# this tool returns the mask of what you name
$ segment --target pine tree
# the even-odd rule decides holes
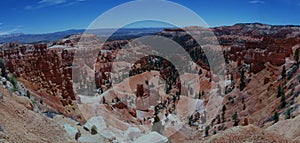
[[[225,117],[226,107],[227,106],[223,105],[222,110],[222,122],[225,122],[226,121]]]
[[[1,72],[1,76],[6,78],[7,80],[7,76],[6,69],[3,59],[0,59],[0,64]]]
[[[192,126],[192,121],[193,119],[191,115],[188,120],[189,120],[188,124],[190,125],[188,126]]]
[[[26,95],[30,100],[30,95],[31,97],[29,90],[26,91]]]
[[[219,113],[217,116],[217,124],[220,124],[221,123],[221,119]]]
[[[281,101],[280,108],[283,109],[286,105],[287,104],[286,101],[285,93],[282,93],[281,97]]]
[[[223,113],[225,113],[226,109],[226,107],[227,106],[223,105],[222,110]]]
[[[234,121],[234,125],[232,126],[238,126],[239,121],[237,112],[235,112],[232,116],[232,120]]]
[[[223,123],[226,122],[225,115],[225,113],[222,113],[222,121]]]
[[[105,104],[106,104],[106,100],[104,96],[102,98],[102,103]]]
[[[295,51],[294,56],[294,58],[297,63],[298,66],[299,60],[299,51],[298,47]]]
[[[286,119],[290,119],[291,117],[291,108],[289,107],[286,112]]]
[[[152,123],[156,123],[160,122],[160,119],[157,115],[157,113],[154,118],[154,122]]]
[[[284,92],[284,91],[281,85],[279,86],[278,87],[277,94],[277,98],[281,97]]]
[[[81,137],[81,133],[80,130],[77,129],[77,131],[75,135],[75,139],[76,141],[80,138],[78,137]]]
[[[12,75],[9,80],[10,80],[10,81],[13,86],[13,91],[17,91],[18,89],[17,82],[18,84],[17,80],[17,76],[16,75]]]
[[[287,67],[283,66],[281,75],[284,79],[286,76],[286,68]]]
[[[206,126],[205,131],[205,136],[206,138],[209,134],[210,127],[208,126]]]
[[[242,91],[244,89],[245,85],[245,74],[244,70],[241,70],[240,73],[240,91]]]
[[[275,112],[274,115],[273,120],[274,118],[274,123],[278,122],[279,120],[279,116],[278,112]]]

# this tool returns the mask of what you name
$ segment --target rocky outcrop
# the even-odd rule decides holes
[[[15,93],[10,96],[9,90],[0,87],[0,91],[4,96],[4,100],[0,99],[0,117],[1,115],[0,122],[0,142],[59,142],[68,142],[72,140],[64,130],[62,126],[57,122],[52,119],[48,118],[42,114],[29,110],[27,106],[30,106],[34,103],[29,99],[27,97],[19,96]]]
[[[269,132],[259,128],[252,125],[248,125],[250,126],[239,127],[235,127],[227,130],[223,133],[216,135],[212,136],[210,139],[205,141],[206,142],[218,143],[225,142],[233,141],[234,140],[236,142],[294,142],[296,143],[296,141],[294,141],[283,136]]]

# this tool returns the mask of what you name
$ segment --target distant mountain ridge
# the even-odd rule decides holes
[[[130,39],[139,37],[147,35],[151,35],[156,34],[165,30],[170,30],[172,31],[181,28],[124,28],[120,29],[91,29],[87,30],[81,29],[74,29],[63,31],[51,33],[39,34],[30,34],[18,33],[6,35],[0,35],[0,44],[3,43],[15,42],[24,43],[30,43],[49,42],[53,42],[71,35],[85,33],[94,34],[100,37],[105,37],[110,39],[107,40],[119,40]],[[211,27],[213,30],[216,36],[220,35],[229,34],[246,34],[249,32],[254,35],[267,34],[275,34],[279,32],[279,34],[284,33],[289,33],[293,36],[299,36],[300,32],[300,25],[272,25],[260,23],[254,22],[256,23],[238,23],[231,26],[227,26]],[[115,32],[112,34],[110,33]],[[185,27],[188,28],[190,27]]]
[[[31,43],[46,42],[50,42],[55,41],[59,39],[61,39],[69,35],[78,34],[83,33],[85,31],[83,30],[68,30],[66,31],[57,32],[53,33],[37,34],[22,34],[24,33],[17,34],[1,35],[0,38],[0,43],[16,42],[25,43]]]
[[[153,34],[157,33],[163,30],[163,28],[126,28],[122,29],[118,29],[115,33],[114,31],[117,29],[93,29],[89,30],[77,29],[79,30],[74,29],[63,31],[51,33],[39,34],[25,34],[21,33],[5,35],[0,35],[0,43],[18,42],[21,43],[30,43],[47,42],[51,42],[56,41],[65,37],[76,34],[80,34],[85,33],[94,34],[101,37],[107,37],[109,36],[111,40],[121,39],[134,38],[146,35]],[[113,36],[111,33],[114,32]]]

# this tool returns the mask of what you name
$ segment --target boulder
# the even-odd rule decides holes
[[[151,133],[142,136],[136,139],[133,143],[164,143],[168,142],[168,138],[163,136],[160,134],[156,132],[149,132]]]
[[[66,123],[66,124],[63,125],[63,127],[67,133],[71,138],[74,138],[78,130],[77,128],[71,125]]]
[[[107,128],[106,123],[103,117],[101,116],[96,116],[98,117],[93,117],[88,120],[87,121],[85,125],[83,126],[89,129],[91,129],[94,124],[99,132],[101,130]]]
[[[97,143],[108,142],[103,136],[99,135],[82,135],[82,136],[78,138],[78,142],[84,142],[93,143]]]
[[[105,138],[105,139],[110,141],[110,142],[116,139],[116,137],[114,133],[109,130],[101,130],[100,129],[99,134]]]
[[[141,132],[139,128],[135,127],[129,127],[125,132],[124,134],[126,138],[127,137],[129,139],[133,139],[137,138],[141,136]]]

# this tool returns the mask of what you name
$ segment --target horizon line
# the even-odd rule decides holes
[[[19,32],[7,34],[0,34],[0,36],[16,35],[17,34],[28,35],[51,34],[56,33],[69,31],[76,30],[83,30],[83,34],[85,31],[92,30],[109,30],[126,29],[160,29],[175,28],[179,28],[196,27],[200,27],[202,26],[193,25],[189,25],[191,26],[178,27],[174,26],[166,27],[168,26],[155,27],[157,26],[149,27],[130,27],[116,28],[112,27],[98,28],[94,29],[80,28],[75,28],[65,29],[53,31],[38,33],[33,33]],[[206,28],[216,28],[221,27],[232,26],[242,24],[257,24],[273,26],[278,26],[295,27],[300,27],[300,23],[299,25],[293,24],[270,24],[259,22],[237,22],[239,23],[231,24],[227,24],[215,26],[203,27]]]

